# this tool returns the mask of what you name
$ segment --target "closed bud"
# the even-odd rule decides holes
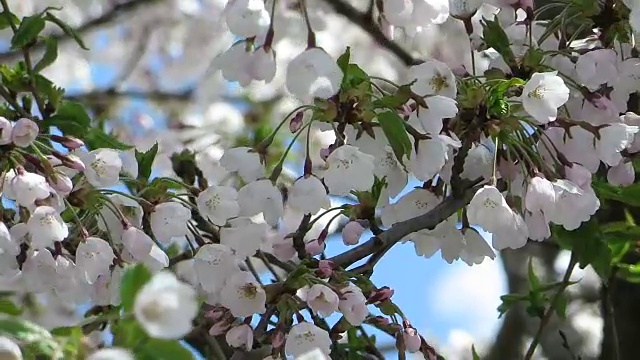
[[[369,297],[367,301],[367,304],[374,304],[382,302],[388,300],[393,296],[394,292],[394,290],[386,286],[383,287],[378,289],[372,292]]]
[[[303,112],[299,110],[290,121],[289,125],[289,129],[291,133],[295,133],[302,127],[303,119]]]
[[[328,278],[332,275],[334,263],[332,261],[328,260],[320,260],[318,265],[318,269],[316,271],[316,276],[320,277],[321,278]]]
[[[305,245],[305,251],[311,256],[315,256],[321,254],[324,249],[324,243],[320,244],[319,240],[312,240]]]
[[[26,118],[22,118],[14,123],[11,136],[12,141],[16,146],[21,147],[29,147],[36,138],[39,132],[39,127],[35,122],[30,119]]]
[[[70,150],[74,150],[84,146],[84,142],[81,140],[77,138],[71,136],[67,136],[51,135],[51,140],[52,140],[59,143],[65,147]]]

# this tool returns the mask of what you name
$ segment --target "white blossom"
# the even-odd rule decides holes
[[[94,186],[100,188],[110,187],[116,185],[119,180],[119,175],[122,168],[122,161],[118,152],[111,149],[98,149],[92,151],[85,155],[82,159],[87,166],[85,171],[85,175],[89,183]]]
[[[21,118],[13,124],[13,127],[11,133],[11,140],[16,146],[25,148],[31,145],[38,135],[39,131],[39,127],[33,120],[26,118]]]
[[[31,245],[35,248],[40,249],[53,246],[54,242],[64,240],[69,234],[68,226],[64,222],[57,210],[48,206],[38,206],[33,212],[27,223],[28,228],[31,235]]]
[[[79,270],[83,275],[87,282],[93,283],[97,280],[98,276],[107,274],[115,256],[112,248],[105,240],[95,237],[90,237],[82,241],[81,241],[76,250],[76,256],[75,258],[76,264]]]
[[[548,72],[544,73],[534,73],[531,78],[524,86],[521,100],[525,111],[531,115],[538,124],[545,124],[556,119],[557,115],[557,109],[566,103],[569,98],[569,89],[561,78],[557,76],[557,72]]]
[[[206,218],[214,224],[220,226],[225,225],[228,219],[238,216],[240,212],[240,207],[237,200],[238,198],[238,193],[235,188],[226,186],[217,186],[210,186],[199,194],[196,200],[196,202],[199,212]]]
[[[253,216],[262,213],[265,220],[269,225],[273,226],[277,225],[284,212],[284,207],[282,194],[278,188],[272,184],[270,180],[264,179],[249,183],[242,187],[238,192],[238,203],[240,207],[240,213],[244,216]]]
[[[288,205],[292,208],[305,214],[315,214],[322,208],[330,208],[330,200],[324,185],[322,183],[317,177],[311,175],[297,179],[289,189],[288,198]]]
[[[331,345],[332,343],[328,333],[324,330],[308,322],[302,322],[293,326],[289,332],[286,339],[285,350],[286,353],[296,358],[314,350],[317,349],[325,355],[329,355],[331,351]]]
[[[180,281],[171,272],[159,272],[151,280],[142,287],[136,297],[134,304],[134,313],[136,318],[145,330],[151,337],[163,339],[179,339],[186,335],[192,328],[192,321],[197,314],[199,308],[195,290],[190,286]]]
[[[253,277],[250,272],[237,271],[229,278],[220,293],[220,304],[228,308],[235,317],[245,317],[253,315],[257,313],[261,314],[265,312],[266,294],[262,287]]]
[[[342,70],[338,67],[334,59],[329,56],[326,51],[320,48],[311,48],[306,50],[289,62],[286,74],[286,87],[289,92],[300,99],[305,99],[317,97],[326,99],[336,94],[338,91],[343,78]]]
[[[183,205],[177,202],[164,202],[155,206],[150,216],[150,225],[155,238],[162,243],[169,243],[173,237],[181,237],[187,235],[188,232],[187,223],[191,218],[191,212]]]
[[[359,151],[356,147],[349,145],[344,145],[334,150],[326,160],[328,168],[324,175],[324,181],[328,188],[330,194],[337,195],[348,195],[351,190],[361,191],[365,191],[370,189],[374,182],[374,177],[373,173],[374,167],[374,157]]]

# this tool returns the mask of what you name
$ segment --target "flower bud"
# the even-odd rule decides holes
[[[30,119],[26,118],[20,118],[13,126],[11,137],[12,141],[16,146],[21,147],[28,147],[35,140],[38,135],[39,131],[39,127],[35,122]]]
[[[346,224],[342,231],[342,235],[343,241],[345,245],[354,245],[358,244],[360,238],[365,229],[358,221],[351,221]]]
[[[368,300],[367,299],[367,304],[373,304],[382,302],[388,300],[393,296],[394,292],[394,290],[386,286],[383,287],[376,290],[371,293]]]
[[[421,346],[422,340],[416,329],[412,327],[407,327],[402,334],[406,351],[411,352],[409,353],[414,353],[419,351]]]
[[[334,263],[332,261],[328,260],[320,260],[318,266],[318,268],[315,273],[317,277],[324,278],[328,278],[332,275]]]
[[[295,133],[302,127],[303,117],[303,112],[299,110],[290,121],[289,125],[289,129],[291,133]]]
[[[253,343],[253,331],[251,327],[245,324],[234,327],[228,331],[225,338],[228,344],[233,347],[237,348],[241,348],[247,351],[251,350]]]
[[[625,163],[624,161],[619,164],[610,168],[607,174],[607,179],[610,184],[616,186],[628,186],[634,183],[635,177],[635,171],[632,162]]]
[[[321,254],[323,251],[325,246],[322,244],[316,239],[306,243],[305,247],[305,251],[311,256],[315,256]]]

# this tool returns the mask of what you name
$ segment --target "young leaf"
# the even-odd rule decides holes
[[[2,313],[16,316],[21,314],[23,310],[19,308],[14,302],[7,298],[2,297],[4,298],[0,298],[0,313]]]
[[[482,21],[483,31],[483,38],[488,47],[493,48],[500,54],[501,54],[507,64],[511,67],[517,66],[516,60],[510,45],[510,41],[502,26],[498,20],[490,20],[484,17]]]
[[[150,280],[152,276],[149,270],[142,264],[137,264],[125,272],[122,279],[120,291],[121,301],[124,310],[129,312],[133,310],[133,305],[137,294],[142,287]]]
[[[472,354],[472,356],[473,360],[480,360],[480,357],[477,352],[474,345],[472,343],[472,350],[471,348]]]
[[[138,180],[148,181],[152,171],[152,166],[158,151],[158,143],[156,142],[153,147],[146,152],[140,152],[136,150],[135,155],[138,165]]]
[[[13,14],[9,12],[4,11],[0,13],[0,30],[2,30],[6,29],[10,27],[12,22],[16,26],[20,23],[20,19],[18,18]]]
[[[528,278],[530,286],[531,291],[537,291],[540,287],[541,284],[539,279],[535,273],[533,268],[532,259],[532,258],[529,259],[528,268]]]
[[[83,137],[85,144],[90,151],[100,148],[109,148],[119,150],[128,150],[134,147],[133,146],[125,144],[113,135],[106,133],[101,129],[95,127],[90,129],[88,133]]]
[[[40,326],[28,321],[16,318],[11,318],[10,317],[0,319],[0,335],[3,335],[11,337],[27,346],[29,350],[38,355],[46,356],[49,360],[59,350],[59,346],[48,331]]]
[[[338,66],[342,71],[346,79],[346,77],[350,60],[350,47],[347,47],[345,51],[337,60],[337,64]]]
[[[79,137],[83,137],[86,133],[91,123],[91,119],[85,110],[85,108],[80,103],[69,101],[65,101],[60,107],[55,115],[47,119],[43,120],[43,126],[55,126],[64,134]]]
[[[63,21],[51,13],[47,11],[44,19],[55,24],[62,29],[64,33],[68,36],[72,37],[81,48],[85,50],[89,50],[84,43],[84,42],[76,31],[71,27]]]
[[[45,22],[41,15],[37,14],[29,17],[24,17],[21,22],[19,27],[14,35],[11,40],[11,47],[14,49],[18,49],[23,47],[27,45],[36,40],[38,36],[45,26]]]
[[[39,72],[52,64],[57,59],[58,53],[58,47],[57,40],[53,37],[47,37],[45,41],[46,48],[43,56],[41,60],[35,65],[34,70],[35,72]]]
[[[396,157],[400,163],[403,163],[403,155],[409,155],[411,152],[411,143],[404,125],[404,121],[395,112],[387,111],[377,115],[377,119],[382,128],[385,135]]]

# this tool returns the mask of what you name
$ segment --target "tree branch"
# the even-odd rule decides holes
[[[343,0],[324,0],[335,12],[342,15],[354,24],[358,26],[365,31],[381,46],[392,52],[395,55],[404,63],[408,66],[415,65],[423,62],[414,58],[410,53],[395,42],[386,37],[386,36],[379,27],[372,19],[371,14],[365,13],[358,10]]]
[[[450,196],[430,211],[422,215],[397,223],[377,236],[373,237],[366,242],[330,259],[335,263],[345,268],[357,261],[362,259],[381,249],[385,249],[394,245],[404,237],[417,231],[427,229],[431,230],[462,208],[472,199],[476,192],[483,184],[470,187],[458,198]]]
[[[81,35],[104,25],[111,23],[123,14],[131,13],[147,5],[147,6],[164,0],[132,0],[125,2],[116,2],[114,6],[111,9],[100,16],[90,20],[75,29],[75,32]],[[0,54],[0,62],[10,62],[22,56],[22,51],[18,49]],[[60,33],[51,36],[59,42],[71,40],[70,36],[64,33]],[[30,50],[42,50],[45,46],[44,40],[40,40],[30,47]]]

